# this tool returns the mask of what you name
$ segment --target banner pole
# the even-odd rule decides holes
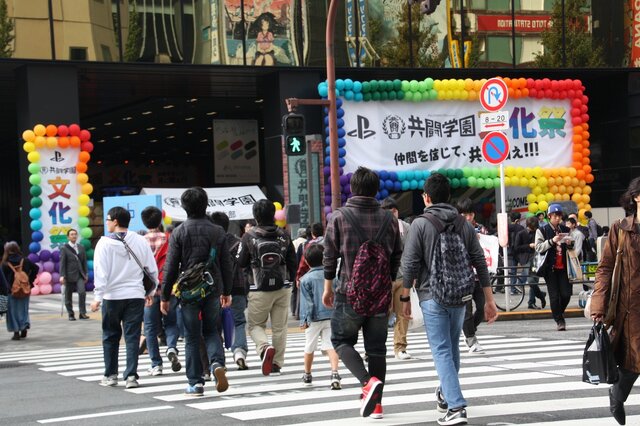
[[[508,286],[508,292],[507,289],[508,259],[508,246],[502,247],[503,253],[503,263],[504,267],[503,272],[504,281],[505,297],[505,303],[506,311],[509,312],[510,310],[509,303],[509,299],[512,288]],[[500,182],[500,192],[501,202],[500,211],[502,214],[506,214],[506,197],[504,173],[504,165],[502,161],[499,166]]]

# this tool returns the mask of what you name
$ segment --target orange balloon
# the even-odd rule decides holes
[[[524,78],[520,78],[518,79],[519,83],[519,87],[523,89],[526,88],[527,84],[527,80]]]
[[[510,98],[514,98],[515,96],[515,89],[514,91],[513,87],[509,86],[508,89],[509,96]]]
[[[567,176],[565,176],[561,179],[563,179],[563,185],[567,186],[571,184],[571,177]]]
[[[58,146],[61,148],[65,148],[69,147],[70,143],[70,141],[68,137],[59,137],[58,140]]]
[[[589,175],[591,172],[592,171],[592,167],[588,164],[583,166],[583,170]],[[587,179],[587,183],[589,183],[588,181]]]
[[[580,134],[583,132],[583,127],[578,125],[573,127],[573,135]]]
[[[565,185],[559,185],[558,188],[558,193],[559,193],[563,194],[567,192],[567,189]]]
[[[573,161],[576,162],[581,162],[582,158],[582,154],[578,152],[574,152],[573,155]]]
[[[53,125],[54,124],[49,124],[48,126],[47,124],[45,131],[47,136],[52,137],[56,135],[57,133],[57,126]]]
[[[574,144],[580,144],[582,141],[582,135],[578,134],[574,134],[572,138]]]
[[[87,163],[90,159],[90,155],[89,153],[85,151],[81,151],[79,154],[79,158],[78,156],[80,162]]]
[[[583,139],[582,146],[583,144],[583,148],[588,148],[590,146],[590,142],[587,140]]]
[[[586,174],[582,168],[581,168],[577,170],[577,172],[576,176],[579,180],[583,180],[585,178]]]
[[[584,150],[583,148],[582,155],[585,157],[589,157],[590,155],[590,150],[586,148]]]
[[[571,185],[575,187],[579,185],[579,179],[576,177],[572,177],[571,181]]]
[[[503,77],[503,80],[508,87],[513,87],[512,84],[512,82],[510,78],[509,77],[505,77],[504,79]]]
[[[556,185],[556,183],[555,178],[551,177],[548,177],[547,180],[547,185],[550,187],[552,187]],[[550,192],[554,192],[556,191],[552,191]]]
[[[36,136],[34,140],[34,143],[37,148],[44,148],[46,145],[46,138],[43,136]]]
[[[584,131],[585,129],[585,131],[589,129],[589,124],[587,123],[582,123],[581,125],[583,129]]]
[[[526,87],[525,87],[521,89],[522,93],[523,98],[524,97],[528,97],[529,95],[529,89]]]
[[[80,138],[76,136],[71,136],[70,139],[70,146],[75,148],[80,146],[81,142]]]
[[[574,143],[573,146],[573,151],[576,152],[582,152],[582,151],[584,148],[582,144],[583,143]]]
[[[565,201],[569,201],[570,199],[570,195],[567,193],[563,194],[562,195],[562,200]]]
[[[521,89],[515,89],[515,95],[514,93],[515,97],[515,98],[519,98],[522,97],[522,93]]]
[[[76,165],[76,171],[79,173],[86,173],[86,172],[88,169],[88,167],[86,163],[82,162],[78,162]]]
[[[575,162],[575,160],[572,165],[573,168],[577,170],[581,170],[583,165],[582,161]]]
[[[583,131],[582,134],[582,138],[585,139],[589,139],[590,137],[590,133],[587,131]]]
[[[588,157],[583,157],[582,162],[583,165],[587,165],[590,164],[590,158]]]

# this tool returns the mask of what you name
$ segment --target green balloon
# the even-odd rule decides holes
[[[469,182],[467,177],[464,177],[460,178],[460,186],[463,187],[467,187],[469,186]]]
[[[381,99],[381,95],[380,92],[376,91],[374,91],[372,95],[372,100],[377,101],[379,101]]]
[[[441,168],[437,170],[437,173],[441,174],[445,176],[447,176],[447,170],[443,168]]]
[[[408,101],[413,101],[413,99],[414,93],[410,91],[406,91],[405,93],[404,91],[404,99]]]
[[[462,169],[456,169],[456,178],[460,179],[461,178],[464,176],[463,171]]]
[[[470,176],[468,179],[468,186],[472,187],[476,187],[477,185],[477,178],[474,176]]]
[[[388,99],[391,100],[396,100],[397,98],[397,92],[392,90],[388,92]]]
[[[398,79],[394,79],[396,80],[393,80],[393,90],[396,91],[400,90],[402,87],[402,81]]]
[[[479,188],[484,188],[485,186],[485,179],[481,177],[477,177],[476,180],[476,186]]]
[[[396,99],[401,100],[405,98],[405,91],[401,90],[397,90],[399,91],[396,91]]]
[[[422,96],[421,92],[417,91],[418,92],[414,92],[413,101],[416,102],[421,102],[422,100]]]
[[[464,167],[462,170],[463,174],[463,177],[469,178],[472,174],[472,172],[471,168],[467,167]]]
[[[420,81],[419,83],[418,81],[418,90],[422,93],[423,93],[427,90],[426,83],[424,81]]]
[[[377,80],[371,80],[370,83],[370,88],[372,92],[376,92],[379,88],[379,84]]]
[[[40,171],[40,165],[37,163],[30,163],[28,167],[28,169],[29,173],[34,174],[39,173]]]
[[[410,89],[410,85],[409,81],[405,80],[404,79],[401,83],[401,90],[405,92],[409,91]]]
[[[85,216],[82,216],[78,218],[78,226],[81,228],[85,228],[89,226],[89,218]]]
[[[495,188],[499,188],[500,186],[500,178],[496,177],[494,177],[493,180],[493,187]]]
[[[365,94],[369,92],[370,92],[371,88],[370,87],[370,83],[368,82],[363,82],[362,85],[362,93]]]
[[[368,102],[369,100],[370,102],[372,97],[370,92],[368,92],[363,94],[363,101]]]
[[[433,88],[434,80],[431,78],[427,78],[424,80],[426,84],[428,90],[431,90]]]
[[[31,197],[30,203],[31,207],[38,208],[42,206],[43,202],[41,198],[37,197],[33,197],[32,199]]]
[[[437,100],[438,96],[438,92],[436,90],[432,89],[429,91],[430,99],[433,100]]]
[[[29,182],[33,185],[40,185],[41,181],[41,175],[39,174],[31,174],[29,178]]]
[[[82,238],[87,239],[91,238],[91,237],[93,233],[91,228],[86,227],[80,229],[80,234]]]
[[[410,90],[414,92],[418,91],[419,85],[418,87],[418,82],[416,80],[412,80],[409,84],[410,84]]]
[[[457,178],[452,178],[451,181],[451,187],[455,189],[459,188],[460,186],[460,180]]]
[[[90,247],[91,249],[91,241],[87,239],[82,239],[81,238],[80,243],[84,248],[88,250]],[[85,229],[89,229],[90,231],[90,228],[83,228]]]
[[[389,99],[389,95],[387,91],[382,91],[384,92],[380,92],[380,100],[385,101]]]
[[[94,251],[93,249],[89,249],[85,251],[87,252],[86,253],[87,259],[92,260],[93,260],[94,256]]]
[[[482,168],[480,169],[481,177],[485,179],[489,177],[490,171],[488,168]]]
[[[30,187],[30,194],[35,197],[37,197],[41,195],[42,193],[42,189],[40,186],[34,185]]]
[[[446,176],[449,178],[455,178],[456,173],[455,170],[456,169],[447,169],[446,172]]]

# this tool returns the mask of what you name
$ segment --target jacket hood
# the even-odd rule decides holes
[[[115,238],[112,234],[108,236],[101,236],[101,240],[105,244],[113,248],[115,253],[124,257],[128,256],[127,251],[123,244],[120,240]],[[131,232],[127,232],[124,239],[129,245],[133,237]]]
[[[273,237],[277,236],[277,233],[278,227],[274,225],[269,225],[265,226],[258,226],[253,229],[257,235],[267,237]]]
[[[425,208],[424,212],[427,212],[433,214],[441,220],[446,223],[453,223],[455,219],[459,216],[459,214],[456,208],[449,204],[443,203],[438,203],[426,208]]]

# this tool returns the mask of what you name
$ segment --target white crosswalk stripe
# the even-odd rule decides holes
[[[467,354],[465,344],[461,343],[460,383],[469,405],[467,409],[471,424],[510,423],[513,417],[517,424],[564,425],[611,423],[605,386],[597,387],[580,382],[583,342],[568,340],[551,340],[485,335],[479,337],[485,353]],[[147,373],[150,363],[148,355],[141,355],[139,363],[140,387],[124,391],[134,394],[151,396],[162,402],[181,403],[196,410],[212,410],[234,422],[292,424],[309,415],[308,425],[325,424],[328,420],[337,425],[370,423],[358,415],[360,385],[341,364],[342,390],[330,390],[330,366],[327,358],[317,353],[313,368],[313,387],[306,387],[302,385],[304,334],[289,334],[285,365],[281,376],[264,377],[260,371],[260,360],[254,350],[247,358],[248,371],[237,371],[231,360],[228,366],[229,391],[219,394],[211,383],[207,383],[203,397],[183,395],[186,384],[184,369],[177,373],[172,372],[168,361],[164,359],[165,375],[152,377]],[[389,356],[383,403],[385,412],[384,425],[394,425],[433,422],[442,415],[435,410],[434,390],[439,383],[424,332],[413,332],[408,335],[408,350],[413,356],[413,360],[401,361]],[[102,347],[89,347],[1,353],[0,362],[18,362],[34,364],[41,370],[97,384],[103,375]],[[626,402],[629,424],[639,424],[638,408],[640,396],[633,393]],[[573,420],[561,420],[559,414],[573,410],[584,412],[584,418]],[[120,369],[125,367],[124,347],[120,351]],[[181,342],[179,357],[184,367],[184,346]],[[572,398],[565,398],[566,392],[571,392]],[[326,412],[326,420],[321,422],[322,414]],[[392,332],[388,344],[392,348]],[[125,388],[121,379],[119,389]],[[361,343],[357,348],[363,352]]]

